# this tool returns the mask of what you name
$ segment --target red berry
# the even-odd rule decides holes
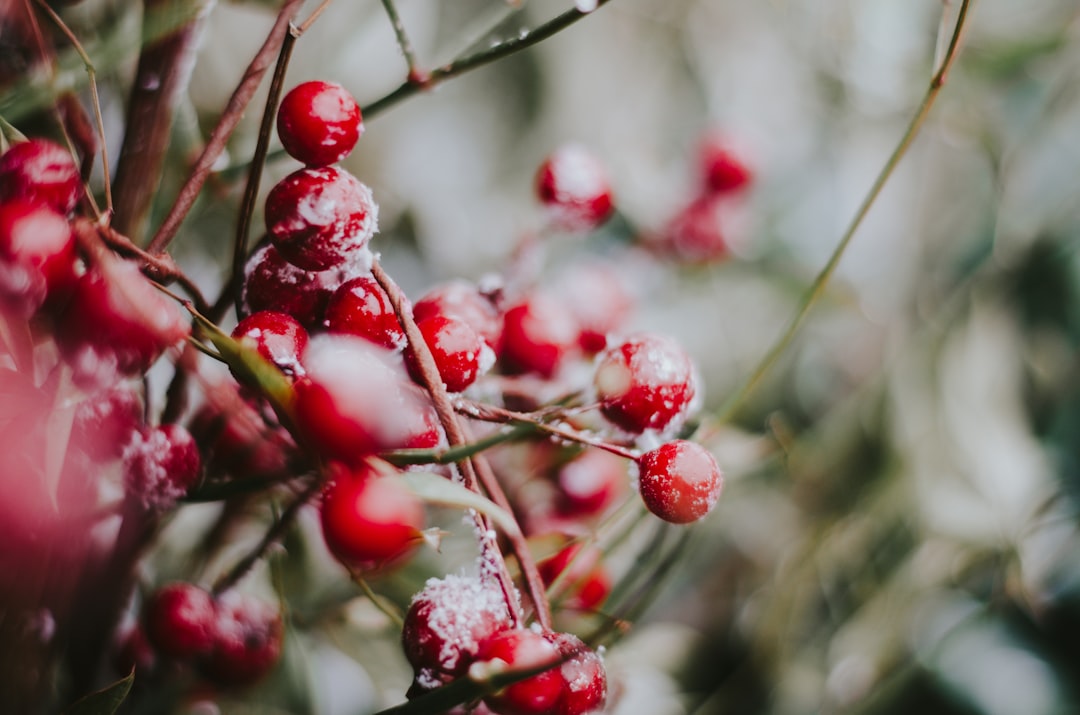
[[[603,414],[615,424],[632,433],[639,433],[648,429],[661,430],[677,425],[687,412],[696,393],[691,360],[679,344],[668,338],[651,334],[638,334],[604,352],[599,359],[594,381]]]
[[[693,522],[705,516],[715,505],[722,491],[723,477],[714,457],[699,444],[684,440],[674,440],[639,457],[639,487],[643,501],[650,511],[666,521],[679,524]]]
[[[442,316],[433,316],[417,322],[417,326],[435,361],[439,374],[448,392],[455,393],[461,392],[468,388],[493,360],[493,355],[485,355],[486,346],[476,333],[464,321]],[[422,384],[422,379],[416,359],[411,350],[406,353],[406,365],[414,381]]]
[[[119,458],[142,424],[143,408],[141,399],[135,390],[127,384],[118,384],[81,402],[76,409],[72,427],[72,441],[91,457],[100,461]]]
[[[295,388],[295,417],[298,428],[305,440],[325,457],[355,463],[378,451],[400,447],[413,435],[422,419],[418,414],[425,407],[417,399],[400,364],[400,358],[367,340],[348,335],[321,335],[312,338],[302,358],[308,376],[298,381]]]
[[[421,690],[430,690],[464,675],[476,656],[480,643],[510,628],[509,614],[502,592],[495,583],[475,577],[449,575],[441,579],[430,578],[421,592],[415,595],[404,620],[402,638],[404,652],[416,675],[415,683]]]
[[[717,133],[711,133],[704,138],[699,149],[699,162],[702,185],[706,194],[718,194],[735,192],[747,187],[752,179],[752,174],[744,159],[728,140]]]
[[[727,257],[730,252],[727,237],[721,225],[721,202],[711,196],[705,196],[694,201],[681,210],[661,232],[654,243],[656,249],[661,253],[675,260],[686,263],[706,263],[718,261]]]
[[[75,240],[67,220],[48,206],[21,200],[0,203],[0,300],[20,317],[30,317],[49,297],[54,305],[62,303],[70,294],[77,280],[75,269]]]
[[[241,478],[258,476],[269,477],[290,474],[291,466],[296,459],[296,445],[286,431],[262,415],[254,405],[244,400],[237,391],[235,383],[216,385],[207,391],[208,402],[193,417],[189,429],[202,449],[209,473],[222,471]]]
[[[277,117],[277,131],[284,147],[291,156],[311,167],[327,166],[341,160],[351,152],[363,130],[360,107],[350,93],[339,84],[321,81],[309,81],[296,86],[282,98]]]
[[[243,687],[253,684],[271,671],[279,659],[283,643],[283,627],[280,615],[275,607],[257,598],[235,591],[231,591],[221,597],[218,603],[212,629],[213,641],[212,650],[201,664],[203,673],[211,680],[219,685],[229,687]]]
[[[201,470],[201,458],[195,440],[184,427],[176,424],[169,424],[137,434],[125,449],[123,457],[125,486],[130,493],[136,495],[145,506],[160,509],[167,508],[184,495],[198,481]]]
[[[70,153],[59,145],[44,139],[33,139],[13,144],[0,158],[0,201],[22,199],[46,205],[66,216],[75,208],[82,190],[82,184],[78,168]]]
[[[562,228],[569,230],[589,230],[601,225],[610,215],[613,208],[612,192],[604,167],[595,157],[581,146],[570,144],[557,150],[541,164],[536,177],[536,190],[539,198],[550,210],[554,221]]]
[[[626,488],[626,466],[623,459],[609,452],[597,449],[588,449],[579,456],[560,467],[556,476],[558,510],[562,515],[585,517],[599,515],[607,509]]]
[[[505,671],[528,670],[550,664],[553,668],[514,683],[485,698],[485,703],[493,710],[503,715],[549,715],[556,713],[563,695],[564,682],[557,666],[561,655],[556,645],[537,632],[524,629],[505,630],[482,642],[479,647],[476,662],[492,666],[501,660],[500,668]]]
[[[184,660],[206,655],[212,650],[214,641],[214,627],[217,616],[215,603],[209,592],[191,583],[176,582],[160,587],[150,598],[144,606],[143,619],[146,635],[152,645],[159,653],[173,659]]]
[[[333,478],[324,491],[320,512],[323,535],[330,552],[344,564],[357,568],[375,567],[392,561],[404,555],[421,542],[424,519],[423,505],[401,480],[390,476],[379,476],[369,466],[353,471],[343,468],[336,469]]]
[[[564,302],[579,327],[578,344],[586,354],[597,354],[606,347],[608,334],[616,332],[623,326],[633,307],[633,302],[622,280],[613,269],[598,263],[575,264],[562,275],[557,287]]]
[[[492,300],[480,292],[475,285],[463,280],[454,280],[436,286],[427,292],[413,307],[413,317],[417,322],[436,315],[459,319],[466,323],[494,350],[499,349],[502,330],[502,316]]]
[[[366,338],[387,348],[396,350],[403,348],[407,339],[386,293],[371,276],[360,276],[352,279],[341,285],[331,298],[325,313],[324,325],[330,332],[351,334]]]
[[[577,323],[561,302],[546,294],[536,292],[505,312],[500,357],[509,372],[533,372],[549,379],[557,372],[564,358],[577,341],[579,330]]]
[[[551,633],[546,636],[556,647],[561,655],[566,659],[560,666],[558,671],[563,684],[563,690],[557,715],[585,715],[599,712],[603,708],[607,693],[606,671],[599,655],[588,647],[574,635],[567,633]]]
[[[410,419],[405,432],[406,436],[401,443],[401,449],[432,449],[443,444],[443,431],[436,412],[425,393],[417,388],[415,402],[420,407],[409,411]]]
[[[274,311],[259,311],[242,320],[232,332],[232,338],[255,348],[260,355],[290,376],[299,376],[304,373],[299,358],[308,343],[308,333],[296,319],[287,314]]]
[[[320,271],[342,265],[364,248],[377,229],[377,206],[374,202],[370,189],[346,171],[333,167],[311,169],[306,168],[290,174],[271,189],[266,199],[265,220],[270,239],[286,260],[305,270]]]
[[[583,548],[581,544],[571,544],[537,565],[545,585],[550,586],[558,579],[563,572],[569,570],[562,578],[562,586],[557,593],[563,594],[563,604],[569,608],[586,611],[598,608],[607,597],[611,589],[611,581],[606,570],[601,562],[602,552],[594,546]]]

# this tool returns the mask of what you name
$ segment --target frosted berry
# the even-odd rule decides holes
[[[142,424],[143,408],[141,398],[129,384],[121,383],[91,396],[79,404],[75,412],[70,439],[92,458],[102,461],[119,458]]]
[[[633,301],[623,281],[613,269],[598,263],[573,264],[561,277],[557,285],[562,301],[577,323],[579,332],[577,340],[579,346],[586,354],[595,354],[606,348],[608,335],[621,329],[629,316],[633,307]]]
[[[341,160],[351,152],[363,130],[360,107],[350,93],[339,84],[322,81],[309,81],[296,86],[282,98],[277,117],[277,131],[285,150],[296,159],[311,167],[327,166]]]
[[[432,287],[413,307],[413,317],[417,322],[436,315],[454,318],[464,321],[485,341],[492,350],[499,350],[502,328],[502,316],[492,300],[480,292],[476,286],[464,280],[454,280]]]
[[[450,575],[440,579],[434,578],[428,580],[423,590],[416,594],[404,619],[402,641],[405,654],[415,673],[415,681],[420,690],[430,690],[464,675],[476,656],[480,643],[510,628],[509,613],[502,593],[497,584],[474,577]]]
[[[721,194],[735,192],[746,188],[752,180],[752,174],[744,158],[731,142],[718,133],[713,132],[705,136],[699,147],[698,159],[702,186],[706,194]]]
[[[550,210],[553,220],[561,227],[568,230],[587,230],[597,227],[611,215],[613,208],[612,192],[604,167],[594,156],[581,146],[572,144],[558,149],[541,164],[536,177],[536,191],[540,200]]]
[[[125,486],[129,493],[135,495],[147,508],[166,509],[186,494],[189,489],[197,483],[201,472],[201,457],[194,439],[184,427],[175,423],[149,429],[136,435],[124,450],[123,461]]]
[[[423,505],[402,481],[392,476],[380,476],[367,466],[352,470],[338,466],[324,491],[320,511],[320,516],[324,538],[331,553],[344,564],[357,568],[368,568],[385,564],[403,556],[420,543],[424,524]]]
[[[0,158],[0,201],[19,199],[44,204],[65,216],[75,209],[82,190],[82,184],[78,168],[71,154],[64,147],[45,139],[33,139],[13,144]]]
[[[271,310],[286,313],[295,318],[310,331],[322,325],[324,312],[333,293],[360,268],[349,263],[337,268],[324,271],[307,271],[287,262],[270,242],[264,242],[256,249],[246,263],[244,271],[244,283],[241,295],[241,313],[246,316],[261,310]]]
[[[253,684],[269,673],[280,659],[283,643],[283,625],[277,608],[255,597],[235,591],[231,591],[221,597],[217,605],[212,631],[213,638],[211,651],[201,664],[204,675],[219,685],[229,687],[243,687]]]
[[[540,562],[538,566],[543,582],[549,587],[565,572],[560,581],[561,585],[557,592],[561,597],[562,604],[568,608],[586,611],[598,609],[611,591],[611,580],[601,561],[602,553],[596,546],[583,546],[578,543],[565,547],[554,555]]]
[[[654,243],[655,248],[661,253],[677,261],[688,263],[709,263],[725,259],[730,252],[728,239],[722,224],[721,202],[710,195],[695,200],[679,211],[661,231]]]
[[[177,660],[185,660],[207,655],[213,648],[215,623],[217,616],[215,603],[209,592],[193,584],[182,582],[175,582],[163,586],[153,593],[144,606],[143,613],[143,624],[147,638],[158,653]]]
[[[602,413],[611,421],[631,433],[639,433],[649,429],[661,431],[676,424],[686,413],[695,395],[693,368],[690,358],[679,344],[669,338],[652,334],[638,334],[606,350],[600,357],[594,379]]]
[[[499,355],[506,370],[513,373],[530,372],[549,378],[557,372],[566,356],[576,344],[579,332],[577,323],[561,302],[545,293],[535,292],[507,310],[504,315],[502,341]]]
[[[231,337],[236,340],[252,347],[264,358],[275,365],[288,375],[297,376],[304,374],[299,359],[308,342],[308,333],[296,319],[287,314],[274,311],[259,311],[242,320],[233,331]]]
[[[531,630],[515,629],[504,631],[482,642],[478,651],[475,667],[482,664],[478,671],[498,668],[504,671],[525,670],[550,665],[554,667],[531,677],[515,682],[486,697],[485,702],[492,710],[503,715],[551,715],[556,713],[563,695],[564,682],[557,666],[561,655],[557,646],[540,634]]]
[[[559,513],[565,516],[587,517],[602,514],[627,488],[625,460],[609,452],[590,448],[574,459],[562,465],[555,476],[557,492],[556,502]]]
[[[455,393],[461,392],[468,388],[493,360],[493,356],[489,354],[485,357],[486,346],[473,329],[463,321],[443,316],[433,316],[417,322],[417,326],[435,361],[439,374],[448,392]],[[422,378],[416,359],[411,350],[406,353],[406,365],[415,382],[422,384]]]
[[[721,493],[723,482],[722,473],[713,456],[699,444],[684,440],[675,440],[642,455],[638,460],[640,493],[647,509],[665,521],[680,524],[696,521],[708,514],[715,505]]]
[[[355,464],[370,454],[387,449],[399,448],[415,433],[423,403],[418,402],[403,368],[399,357],[367,340],[353,336],[325,334],[312,338],[302,358],[308,375],[295,385],[295,417],[300,434],[308,444],[323,456]]]
[[[75,240],[67,220],[47,205],[36,204],[21,199],[0,203],[0,302],[21,317],[29,317],[51,297],[53,304],[62,303],[70,294],[77,280],[75,269]]]
[[[343,283],[332,296],[325,312],[324,325],[331,332],[352,334],[368,339],[390,349],[401,349],[406,343],[405,335],[387,295],[375,280],[369,276],[360,276]]]
[[[332,167],[299,170],[286,177],[271,189],[266,199],[265,220],[269,238],[284,258],[298,267],[312,271],[321,271],[345,264],[353,254],[364,249],[377,228],[377,208],[369,188],[346,171]]]
[[[563,687],[558,709],[558,715],[585,715],[601,711],[606,701],[607,689],[606,673],[601,657],[574,635],[567,633],[550,633],[545,637],[555,645],[559,653],[565,659],[559,667],[558,671]]]

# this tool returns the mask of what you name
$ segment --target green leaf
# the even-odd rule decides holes
[[[414,493],[426,502],[440,505],[474,509],[490,518],[500,529],[509,534],[516,534],[520,531],[516,521],[510,514],[483,496],[469,490],[462,485],[437,474],[428,472],[408,472],[401,476]]]
[[[113,715],[117,712],[129,693],[134,681],[134,668],[129,675],[115,682],[103,689],[85,696],[64,711],[64,715]]]

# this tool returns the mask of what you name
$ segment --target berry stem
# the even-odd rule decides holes
[[[432,464],[444,465],[462,461],[500,444],[516,441],[536,431],[531,425],[521,424],[507,430],[501,430],[483,438],[463,444],[443,449],[404,449],[380,454],[381,458],[397,466]]]
[[[395,4],[394,0],[381,0],[393,27],[398,44],[406,61],[408,69],[408,82],[423,85],[427,80],[427,76],[419,67],[413,47]]]
[[[803,296],[797,309],[786,329],[762,358],[746,381],[731,395],[718,412],[717,421],[723,423],[731,420],[739,408],[789,346],[804,320],[823,292],[852,239],[888,181],[907,152],[924,124],[944,84],[948,73],[957,55],[971,0],[962,0],[947,49],[931,79],[922,100],[903,134],[856,211],[850,223],[825,264]],[[949,8],[947,3],[943,12],[947,13]]]

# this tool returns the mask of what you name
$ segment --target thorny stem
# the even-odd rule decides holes
[[[246,108],[288,33],[292,19],[304,0],[285,0],[269,35],[247,68],[240,82],[232,94],[220,119],[167,216],[148,245],[148,253],[159,253],[165,250],[175,236],[198,196],[212,168],[223,152],[227,141],[238,124]]]
[[[419,67],[413,47],[397,9],[394,0],[382,0],[383,5],[392,24],[398,44],[406,61],[408,69],[408,82],[423,85],[427,80],[427,76]]]
[[[761,360],[749,378],[733,393],[719,410],[717,421],[723,423],[731,420],[738,409],[789,346],[804,320],[823,292],[852,239],[884,187],[907,152],[924,123],[945,82],[948,73],[957,55],[971,0],[962,0],[947,50],[931,79],[921,102],[902,136],[858,208],[853,218],[826,263],[802,298],[799,306],[785,330]]]
[[[433,403],[438,417],[451,447],[464,445],[467,441],[430,351],[412,316],[407,299],[401,289],[385,271],[377,259],[372,262],[371,274],[387,295],[408,341],[407,349],[411,351]],[[496,568],[496,575],[513,624],[518,625],[523,619],[521,606],[504,560],[494,541],[485,535],[491,532],[490,522],[486,516],[474,511],[473,518],[479,533],[478,537],[483,559],[489,557]],[[470,457],[458,462],[465,487],[479,493],[474,465]]]

